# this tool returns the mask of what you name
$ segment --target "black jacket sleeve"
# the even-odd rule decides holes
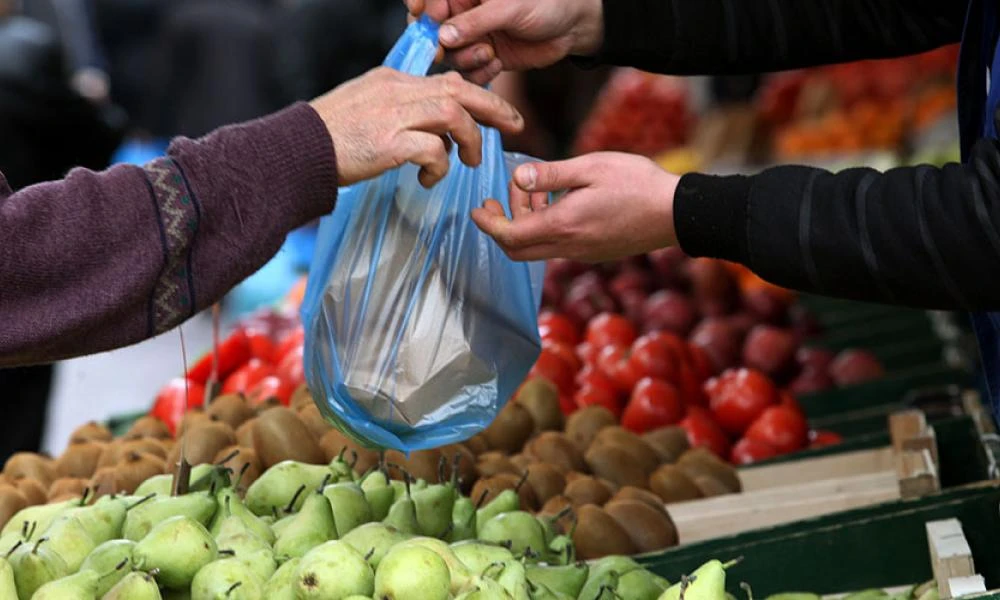
[[[960,0],[604,0],[604,44],[598,59],[602,63],[632,66],[646,70],[681,75],[703,74],[722,75],[766,72],[863,59],[894,57],[928,50],[960,41],[967,3]]]
[[[740,262],[777,285],[833,296],[935,309],[1000,310],[1000,277],[995,276],[1000,262],[1000,143],[981,139],[974,148],[968,165],[950,164],[940,169],[928,166],[896,168],[883,173],[861,167],[834,174],[818,169],[792,166],[771,168],[751,177],[690,174],[682,177],[674,202],[675,224],[681,248],[695,256],[707,256]]]

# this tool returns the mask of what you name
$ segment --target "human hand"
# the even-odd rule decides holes
[[[621,153],[595,153],[564,161],[523,165],[516,170],[511,185],[511,221],[497,201],[490,200],[481,208],[473,209],[472,218],[480,229],[495,239],[512,259],[522,261],[567,258],[588,262],[599,262],[619,259],[675,244],[676,236],[673,221],[673,200],[679,177],[665,171],[645,157]],[[548,204],[547,193],[569,189],[568,193],[553,204]]]
[[[426,187],[431,187],[445,176],[449,168],[448,157],[451,140],[458,144],[460,160],[470,166],[478,166],[482,159],[482,137],[476,121],[507,133],[517,133],[523,126],[523,119],[516,109],[498,96],[462,79],[457,73],[427,77],[415,77],[387,68],[381,67],[344,84],[310,103],[328,127],[335,146],[339,181],[343,186],[373,177],[410,161],[420,166],[419,182]]]
[[[603,12],[601,0],[405,0],[412,14],[427,13],[431,18],[443,22],[439,35],[440,42],[447,52],[447,60],[472,81],[482,84],[491,80],[503,70],[518,70],[539,68],[551,65],[569,55],[591,55],[599,49],[603,40]]]

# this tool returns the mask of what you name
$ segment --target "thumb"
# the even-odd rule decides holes
[[[478,40],[494,32],[503,30],[512,25],[517,16],[520,9],[517,2],[509,1],[503,2],[486,2],[465,12],[456,15],[443,24],[439,32],[439,39],[442,45],[449,48],[458,48]]]
[[[514,180],[518,187],[528,192],[553,192],[584,187],[592,184],[594,175],[591,163],[586,156],[567,160],[544,163],[525,164],[517,168],[514,173]]]

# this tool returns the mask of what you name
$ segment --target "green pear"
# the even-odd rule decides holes
[[[373,520],[372,511],[364,492],[360,486],[352,482],[343,482],[326,486],[322,493],[328,500],[333,516],[337,538],[341,538],[349,532],[358,527]]]
[[[260,538],[237,516],[231,515],[221,524],[219,533],[215,536],[216,544],[220,554],[229,553],[249,567],[262,582],[271,577],[277,568],[277,563],[272,549],[264,540]]]
[[[764,600],[822,600],[817,594],[805,592],[784,592],[769,596]],[[907,594],[907,598],[911,596],[911,594]]]
[[[296,572],[296,587],[299,600],[317,600],[329,598],[340,598],[354,594],[371,596],[374,590],[374,573],[362,554],[348,544],[334,539],[314,548],[303,557]]]
[[[1,535],[0,536],[0,556],[4,556],[20,544],[29,541],[22,535],[23,534],[19,531]]]
[[[297,515],[297,513],[290,513],[275,520],[274,522],[270,527],[273,534],[276,540],[289,525],[294,522]]]
[[[355,482],[358,478],[351,465],[344,460],[344,451],[342,450],[339,456],[336,457],[329,463],[328,468],[333,476],[332,481],[337,483],[342,482]]]
[[[449,542],[456,542],[464,540],[474,539],[477,535],[476,520],[476,507],[474,502],[470,498],[463,496],[459,496],[455,501],[452,512],[452,525],[446,537]]]
[[[939,600],[940,597],[938,587],[934,586],[925,591],[919,596],[917,600]]]
[[[421,478],[417,480],[410,480],[408,487],[406,481],[402,480],[391,480],[390,485],[394,491],[394,495],[393,502],[396,502],[403,498],[427,487],[427,482]]]
[[[381,521],[387,516],[390,506],[395,502],[395,491],[390,484],[388,479],[382,471],[376,470],[366,476],[361,482],[361,487],[371,508],[372,516],[372,520]]]
[[[523,563],[517,560],[512,560],[502,564],[501,572],[496,578],[497,582],[508,592],[513,600],[530,600],[529,586],[525,568]]]
[[[501,514],[512,512],[520,510],[520,500],[517,491],[509,489],[503,491],[492,500],[477,511],[477,535],[481,538],[481,532],[484,525],[493,518]]]
[[[413,493],[413,499],[416,510],[419,533],[422,535],[441,538],[446,535],[451,525],[453,508],[455,503],[455,489],[448,484],[437,484]]]
[[[143,539],[157,524],[174,517],[185,516],[205,526],[209,524],[217,509],[216,499],[209,492],[195,492],[179,496],[155,497],[141,503],[128,510],[122,530],[123,538],[135,541]]]
[[[553,592],[561,593],[575,598],[579,596],[588,578],[589,568],[586,562],[563,566],[550,566],[528,565],[526,569],[526,574],[530,583],[546,587]]]
[[[43,536],[49,540],[47,545],[49,550],[59,555],[63,560],[71,573],[76,572],[87,556],[96,548],[97,544],[77,518],[65,514],[52,523]]]
[[[432,537],[416,537],[396,545],[392,550],[413,546],[423,547],[436,553],[445,563],[448,567],[451,579],[450,593],[457,594],[468,584],[472,574],[447,543]]]
[[[470,540],[450,544],[453,552],[471,572],[480,575],[493,564],[505,562],[514,559],[513,553],[503,545],[475,540]]]
[[[274,544],[275,557],[279,562],[283,562],[291,558],[302,557],[310,550],[331,539],[337,539],[334,520],[329,501],[323,494],[314,491],[308,497],[293,522],[281,531]]]
[[[156,582],[153,577],[145,573],[134,571],[129,573],[110,589],[101,600],[162,600],[161,594]]]
[[[194,576],[203,566],[217,558],[217,545],[204,525],[195,519],[185,516],[171,517],[157,524],[149,533],[136,544],[133,554],[133,559],[137,567],[144,570],[158,570],[157,579],[163,586],[173,589],[181,589],[190,585]]]
[[[296,577],[298,566],[301,561],[299,558],[293,558],[281,565],[266,583],[264,589],[263,595],[268,600],[297,600]]]
[[[4,558],[0,558],[0,598],[7,598],[14,600],[18,598],[13,570],[8,561]]]
[[[248,509],[239,495],[233,488],[224,488],[218,492],[216,497],[219,508],[210,527],[210,531],[218,539],[220,523],[229,516],[235,516],[245,523],[250,530],[268,544],[273,544],[275,540],[275,534],[267,523]]]
[[[510,594],[497,582],[487,577],[479,576],[475,576],[470,582],[466,589],[456,596],[455,600],[510,600]]]
[[[97,596],[99,577],[98,573],[88,570],[83,570],[73,574],[47,583],[40,587],[32,596],[32,600],[94,600]]]
[[[702,565],[689,576],[684,594],[685,600],[718,600],[725,597],[726,569],[736,561],[724,564],[720,561],[713,559]],[[681,587],[686,583],[682,580],[669,588],[661,594],[658,600],[680,600]]]
[[[43,537],[32,544],[26,543],[20,546],[7,558],[13,571],[16,586],[21,600],[29,600],[36,591],[45,584],[71,574],[63,559],[57,554],[47,548],[47,539]]]
[[[534,584],[528,583],[531,587],[531,596],[532,600],[576,600],[576,596],[571,596],[550,588],[542,584]]]
[[[209,563],[200,569],[193,579],[191,586],[191,600],[260,600],[264,597],[263,593],[264,583],[245,563],[234,558],[228,558]]]
[[[516,555],[524,554],[529,549],[536,554],[540,554],[546,550],[543,527],[539,521],[530,513],[523,511],[514,511],[499,514],[482,525],[479,532],[479,538],[484,541],[488,541],[500,543],[510,543],[512,551]]]
[[[79,500],[69,500],[60,503],[31,506],[21,510],[14,514],[0,531],[0,535],[5,536],[14,533],[23,535],[25,541],[35,541],[50,526],[52,522],[64,512],[72,507],[81,505]]]
[[[451,576],[447,563],[435,552],[422,546],[405,544],[397,548],[393,548],[382,560],[375,574],[374,596],[378,598],[389,598],[395,600],[446,600],[450,598],[452,582]]]
[[[883,589],[868,589],[849,594],[842,599],[845,600],[878,600],[882,598],[886,598],[888,595]]]
[[[155,494],[161,496],[171,496],[173,489],[174,474],[164,474],[150,477],[136,488],[134,495],[141,497],[151,494]],[[195,483],[211,474],[215,466],[211,464],[199,464],[191,468],[189,480],[191,483]]]
[[[101,575],[98,585],[97,597],[103,596],[116,584],[127,575],[130,569],[132,553],[136,543],[129,540],[110,540],[98,546],[89,554],[80,567],[81,571],[90,570]]]
[[[572,540],[572,533],[565,535],[559,535],[552,539],[548,546],[545,556],[546,561],[550,564],[563,565],[573,564],[576,560],[576,548]]]
[[[292,509],[284,512],[298,512],[306,498],[299,489],[313,490],[319,487],[327,477],[331,475],[328,467],[324,465],[313,465],[287,460],[270,467],[248,488],[245,497],[247,508],[258,516],[271,515],[288,507]]]
[[[620,576],[615,591],[620,600],[656,600],[669,586],[662,585],[665,581],[644,569],[637,569]]]
[[[367,557],[369,563],[373,568],[377,569],[381,561],[392,547],[411,538],[411,536],[383,523],[367,523],[348,532],[341,540],[350,545],[357,551]]]
[[[404,533],[412,535],[419,535],[420,528],[417,518],[416,506],[412,498],[410,485],[407,481],[405,485],[405,494],[393,503],[383,523],[391,526]]]
[[[620,577],[641,568],[637,562],[630,558],[622,556],[608,556],[593,562],[590,566],[586,581],[579,593],[579,597],[597,597],[602,587],[608,587],[615,588]]]
[[[91,506],[77,507],[67,510],[65,516],[75,517],[97,544],[121,537],[122,530],[127,512],[127,504],[124,499],[106,496],[101,498]]]

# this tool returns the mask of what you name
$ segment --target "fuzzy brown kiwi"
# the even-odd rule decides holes
[[[682,426],[666,426],[647,432],[640,437],[656,452],[661,463],[675,463],[681,455],[690,448],[686,432]]]
[[[478,473],[476,469],[476,456],[463,444],[458,443],[440,447],[439,451],[442,457],[446,460],[445,475],[450,481],[457,462],[458,476],[460,488],[464,492],[470,491],[472,486],[478,478]]]
[[[303,383],[292,393],[289,404],[290,408],[297,411],[306,406],[314,403],[313,398],[307,384]]]
[[[612,491],[607,488],[607,486],[593,477],[586,476],[575,479],[567,484],[562,494],[571,500],[573,504],[579,506],[587,504],[592,504],[600,506],[607,502],[613,496]]]
[[[115,467],[115,482],[116,492],[129,494],[133,493],[138,486],[151,477],[165,473],[167,469],[166,463],[162,458],[148,453],[131,451],[124,454],[122,463]]]
[[[621,427],[615,426],[605,428],[600,431],[591,446],[599,445],[610,442],[616,443],[628,452],[634,462],[642,468],[647,478],[661,463],[660,459],[654,449],[650,446],[637,435]]]
[[[0,486],[0,527],[3,527],[10,519],[15,514],[28,506],[27,500],[21,492],[12,485],[4,484]]]
[[[585,471],[587,467],[583,456],[579,450],[567,436],[561,432],[548,431],[542,433],[528,444],[525,449],[525,453],[541,462],[545,462],[566,470]]]
[[[25,452],[18,452],[9,457],[4,466],[3,472],[10,480],[15,481],[24,478],[34,478],[45,487],[58,477],[53,460],[35,453]]]
[[[520,471],[524,470],[532,463],[538,460],[526,454],[517,454],[509,457],[510,462]]]
[[[539,503],[544,504],[550,499],[555,496],[561,495],[567,484],[565,478],[560,471],[551,465],[546,463],[532,463],[526,469],[528,476],[527,483],[534,491]]]
[[[326,462],[325,456],[319,445],[313,438],[307,427],[292,410],[286,407],[276,407],[259,415],[253,430],[253,445],[265,468],[286,460],[292,460],[312,464],[322,464]],[[213,455],[219,451],[222,447],[215,449]]]
[[[393,450],[386,451],[385,457],[387,462],[402,467],[412,478],[421,479],[429,483],[439,483],[441,452],[436,449],[413,451],[408,458],[400,452]],[[402,479],[402,473],[397,469],[391,469],[390,473],[393,478]]]
[[[635,500],[643,502],[658,511],[666,514],[666,511],[663,500],[656,494],[648,490],[632,486],[624,486],[615,493],[611,500],[613,501],[622,500]]]
[[[470,497],[477,501],[485,494],[482,505],[487,504],[499,495],[502,491],[515,488],[517,484],[516,480],[512,482],[509,478],[500,475],[496,476],[479,479],[473,487]]]
[[[56,462],[56,470],[59,477],[82,478],[89,478],[94,472],[107,444],[103,442],[92,441],[79,443],[68,446]]]
[[[87,484],[87,479],[83,478],[64,477],[54,481],[50,487],[47,494],[47,502],[52,503],[54,498],[70,495],[78,497],[82,497]]]
[[[678,541],[677,529],[671,518],[664,512],[656,510],[640,500],[633,500],[623,499],[610,502],[603,507],[605,512],[627,533],[632,542],[640,553],[652,552],[676,545]]]
[[[212,463],[227,467],[233,471],[232,478],[234,482],[238,479],[240,488],[246,489],[259,478],[263,471],[260,460],[255,451],[251,448],[236,446],[230,446],[219,451]]]
[[[585,453],[585,460],[591,471],[596,476],[610,481],[620,486],[630,485],[637,487],[643,487],[647,486],[648,476],[644,467],[636,462],[631,454],[625,447],[616,442],[607,442],[594,445]]]
[[[517,466],[512,463],[510,459],[501,453],[492,451],[483,454],[478,457],[476,468],[480,478],[491,477],[501,473],[519,473]]]
[[[480,433],[473,436],[464,442],[462,443],[472,452],[477,456],[490,451],[490,447],[484,436]]]
[[[618,421],[614,414],[603,406],[592,405],[581,409],[575,412],[567,418],[565,432],[570,440],[582,452],[586,451],[600,430],[605,427],[618,425]]]
[[[181,439],[189,430],[198,425],[213,422],[209,416],[204,412],[200,410],[194,410],[186,413],[182,418],[177,429],[177,440]]]
[[[560,406],[558,390],[555,385],[543,378],[535,378],[523,383],[514,401],[524,407],[530,414],[535,425],[533,433],[537,434],[543,431],[562,431],[564,423],[564,416]]]
[[[103,445],[103,450],[97,463],[94,472],[102,468],[115,465],[120,461],[122,454],[122,447],[125,442],[121,439],[117,439]]]
[[[636,553],[636,548],[628,534],[611,516],[598,506],[587,504],[576,509],[577,519],[577,525],[572,537],[579,558],[583,560],[591,560],[611,555],[623,555],[628,556]]]
[[[572,529],[572,525],[575,513],[565,511],[573,511],[576,507],[569,498],[561,495],[557,495],[549,499],[538,512],[538,516],[543,517],[561,517],[554,524],[556,529],[561,533],[569,533]]]
[[[111,440],[113,436],[111,431],[105,426],[94,421],[91,421],[78,427],[71,433],[69,441],[70,445],[92,442],[106,442]]]
[[[143,438],[168,439],[172,437],[168,426],[158,418],[150,416],[144,416],[135,421],[123,437],[126,440],[130,440]]]
[[[743,489],[738,473],[734,467],[720,459],[708,449],[702,448],[694,448],[684,453],[676,464],[692,477],[699,473],[704,473],[710,475],[726,486],[732,493],[738,493]]]
[[[703,497],[700,489],[686,474],[674,465],[661,465],[649,478],[648,483],[650,490],[657,495],[667,504],[693,500]]]
[[[302,408],[297,412],[298,416],[305,424],[313,436],[315,440],[319,441],[328,431],[332,429],[332,425],[324,418],[320,412],[318,407],[313,403]]]
[[[95,499],[112,494],[118,493],[118,482],[117,469],[112,466],[99,468],[89,480],[87,484],[91,497]]]
[[[254,406],[255,413],[259,416],[275,408],[285,408],[277,398],[271,397],[259,403]]]
[[[241,424],[235,431],[238,444],[243,447],[253,447],[253,428],[256,422],[256,417],[254,417]]]
[[[207,420],[200,423],[192,425],[177,442],[168,455],[166,462],[171,466],[179,464],[182,454],[186,461],[192,465],[197,465],[211,462],[220,450],[236,443],[235,433],[229,425],[221,422]]]
[[[568,484],[577,479],[582,478],[587,478],[592,476],[582,473],[575,471],[569,471],[564,473],[564,477],[567,483]]]
[[[350,462],[356,461],[353,469],[360,475],[365,474],[379,463],[379,453],[375,451],[362,446],[337,429],[331,428],[321,439],[319,444],[327,463],[340,456],[342,451],[346,448],[344,459]]]
[[[483,434],[491,449],[503,451],[509,454],[513,454],[520,451],[534,430],[535,425],[531,414],[526,408],[515,402],[508,402]]]
[[[35,479],[25,478],[16,481],[16,487],[24,496],[30,506],[47,503],[47,491],[45,487]]]
[[[152,438],[143,438],[123,442],[121,446],[121,451],[123,456],[130,452],[148,453],[165,460],[169,452],[165,446],[160,440]]]
[[[725,495],[733,493],[730,488],[710,474],[705,473],[694,476],[692,479],[693,483],[698,487],[704,497],[711,497]]]
[[[234,429],[253,417],[255,413],[243,395],[238,393],[232,393],[218,396],[212,401],[205,412],[212,420],[224,422]]]

